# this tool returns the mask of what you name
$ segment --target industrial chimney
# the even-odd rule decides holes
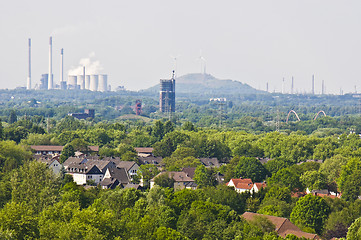
[[[314,75],[312,75],[312,94],[314,95],[315,94],[314,85]]]
[[[29,55],[28,70],[27,86],[28,91],[29,90],[31,89],[31,38],[29,38],[28,41],[28,47]]]
[[[48,89],[53,89],[53,82],[52,65],[52,37],[50,37],[49,42],[49,67],[48,84]]]

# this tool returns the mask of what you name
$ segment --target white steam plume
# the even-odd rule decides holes
[[[93,60],[95,57],[95,53],[93,52],[91,52],[88,57],[89,58],[82,58],[79,63],[79,66],[77,67],[73,67],[68,71],[68,75],[82,75],[83,73],[83,67],[85,66],[86,75],[99,74],[104,69],[99,60]]]

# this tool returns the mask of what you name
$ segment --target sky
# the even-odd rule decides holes
[[[98,73],[108,74],[108,81],[113,87],[122,86],[130,90],[138,90],[147,88],[159,83],[159,79],[171,78],[172,70],[176,68],[177,76],[203,71],[201,56],[205,59],[206,72],[220,79],[230,79],[240,81],[258,89],[265,90],[267,82],[270,91],[290,93],[292,75],[294,79],[294,92],[309,93],[312,87],[312,75],[315,74],[315,92],[320,93],[323,79],[325,84],[325,92],[329,94],[339,94],[341,88],[344,93],[361,91],[361,0],[222,0],[127,0],[63,0],[59,1],[39,0],[1,0],[0,5],[0,74],[1,88],[13,88],[26,85],[28,70],[28,38],[32,38],[32,85],[39,83],[41,74],[48,72],[48,59],[49,37],[53,36],[53,65],[54,83],[60,83],[60,49],[64,48],[64,74],[73,73],[82,64],[87,63]]]

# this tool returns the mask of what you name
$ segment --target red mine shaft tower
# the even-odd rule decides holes
[[[142,111],[142,104],[141,100],[136,100],[135,109],[136,115],[140,115]]]

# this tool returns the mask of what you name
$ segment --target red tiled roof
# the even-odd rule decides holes
[[[302,231],[295,225],[286,218],[278,217],[267,215],[260,214],[249,212],[245,212],[242,216],[245,220],[250,221],[252,221],[255,216],[262,216],[266,217],[269,221],[271,221],[274,226],[275,224],[275,230],[278,234],[278,235],[282,237],[286,237],[288,234],[292,234],[300,238],[300,237],[304,237],[308,239],[320,239],[320,237],[316,234],[307,233]]]
[[[30,148],[36,151],[59,151],[61,152],[64,146],[47,145],[31,145]],[[99,146],[88,146],[88,147],[91,151],[98,152],[99,150]]]
[[[137,153],[151,153],[153,152],[153,148],[149,147],[136,147],[135,149]]]
[[[266,188],[266,183],[264,182],[260,183],[254,183],[257,187],[259,191],[261,188]]]
[[[246,189],[251,190],[253,186],[253,183],[251,179],[246,179],[240,178],[238,179],[233,179],[229,180],[232,181],[235,187],[235,188],[242,189]]]
[[[63,146],[46,145],[31,145],[30,148],[36,151],[62,151],[63,147]]]

